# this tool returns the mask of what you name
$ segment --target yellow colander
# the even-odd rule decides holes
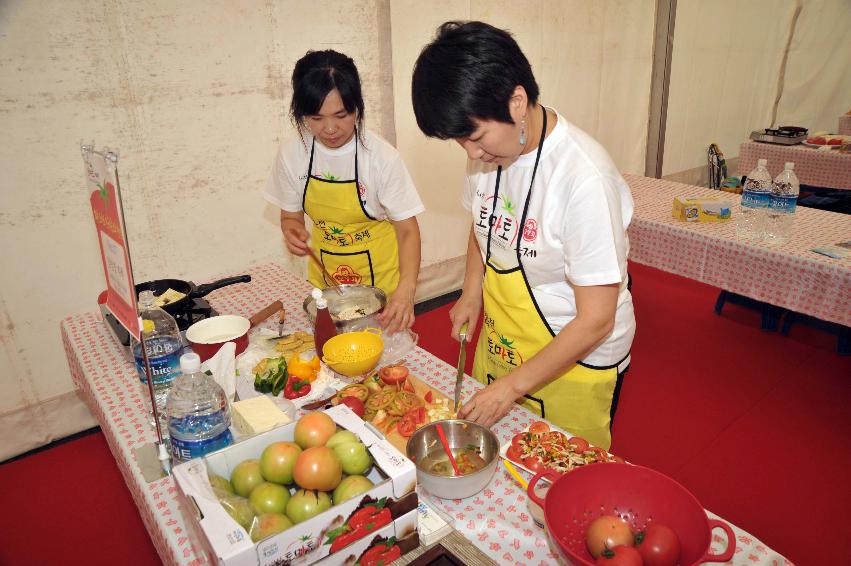
[[[363,331],[348,332],[334,336],[323,345],[323,361],[337,373],[350,377],[356,377],[367,373],[374,369],[380,360],[384,346],[379,329],[369,328]]]

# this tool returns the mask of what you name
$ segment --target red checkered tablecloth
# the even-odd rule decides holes
[[[768,160],[767,167],[773,178],[782,171],[786,162],[795,162],[794,170],[800,182],[807,185],[840,189],[851,189],[851,154],[842,153],[837,150],[823,150],[802,145],[787,146],[751,141],[741,143],[738,164],[738,175],[747,175],[756,165],[758,159],[763,158]]]
[[[148,426],[140,385],[135,369],[104,325],[99,315],[92,313],[66,317],[61,324],[61,332],[73,379],[98,420],[154,544],[164,563],[196,566],[211,563],[183,514],[175,484],[170,477],[147,484],[133,455],[133,449],[155,440],[155,434]],[[453,520],[455,528],[491,557],[505,564],[545,566],[560,563],[549,547],[545,531],[536,526],[527,512],[525,493],[501,466],[488,486],[476,496],[462,500],[444,500],[423,491],[419,494]],[[287,332],[311,329],[300,304],[310,289],[307,283],[275,264],[264,264],[247,270],[253,276],[250,284],[236,285],[216,290],[207,297],[218,312],[248,316],[276,299],[281,299],[287,311]],[[414,374],[449,397],[453,394],[456,369],[419,347],[406,356],[405,362]],[[754,566],[783,566],[791,563],[746,532],[731,525],[736,536],[737,550],[730,564]],[[527,428],[535,416],[518,406],[492,428],[502,443],[507,443],[517,433]],[[726,548],[726,539],[721,531],[714,531],[710,547],[717,555]],[[465,382],[462,398],[467,399],[482,385],[468,377]],[[261,326],[276,327],[271,319]],[[719,518],[707,511],[709,518]]]
[[[851,240],[851,216],[803,207],[797,208],[792,240],[779,247],[741,241],[735,235],[735,222],[740,196],[733,194],[662,180],[625,174],[635,202],[635,211],[629,231],[631,260],[817,318],[851,326],[851,259],[835,259],[810,251],[813,247]],[[677,221],[671,214],[673,199],[677,197],[726,197],[734,203],[732,220],[725,222],[705,223]]]

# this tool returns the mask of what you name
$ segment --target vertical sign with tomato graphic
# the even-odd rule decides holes
[[[137,341],[140,337],[139,321],[136,307],[135,290],[122,212],[120,204],[120,196],[116,165],[118,156],[110,151],[96,152],[92,145],[82,145],[81,150],[83,158],[90,203],[98,235],[104,272],[107,284],[106,307]]]

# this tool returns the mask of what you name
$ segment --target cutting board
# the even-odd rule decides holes
[[[416,394],[422,400],[427,392],[432,391],[433,400],[444,399],[448,399],[446,395],[433,388],[421,380],[411,373],[407,379],[414,389]],[[408,438],[402,436],[394,425],[393,429],[388,433],[383,433],[388,441],[403,454],[406,454],[406,449]],[[451,405],[453,400],[449,399]],[[423,404],[427,406],[424,400]]]

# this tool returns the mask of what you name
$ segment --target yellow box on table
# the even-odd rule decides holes
[[[184,501],[184,515],[204,543],[214,562],[226,566],[261,566],[320,563],[329,566],[355,563],[371,547],[395,539],[404,549],[402,553],[417,545],[417,518],[416,469],[414,463],[396,450],[388,441],[369,430],[361,419],[345,405],[339,405],[325,411],[339,426],[356,434],[369,451],[375,464],[368,476],[376,485],[367,492],[348,500],[284,531],[254,543],[246,530],[229,515],[215,497],[208,478],[209,472],[228,478],[236,465],[246,459],[258,458],[265,447],[273,442],[293,440],[295,422],[281,426],[200,458],[175,466],[173,475]],[[387,501],[387,506],[395,510],[390,523],[332,552],[328,533],[346,522],[362,504],[370,501]]]
[[[731,219],[731,212],[733,204],[731,200],[720,197],[702,197],[698,198],[690,197],[676,197],[673,203],[672,216],[676,219],[689,222],[710,222],[725,221]]]

